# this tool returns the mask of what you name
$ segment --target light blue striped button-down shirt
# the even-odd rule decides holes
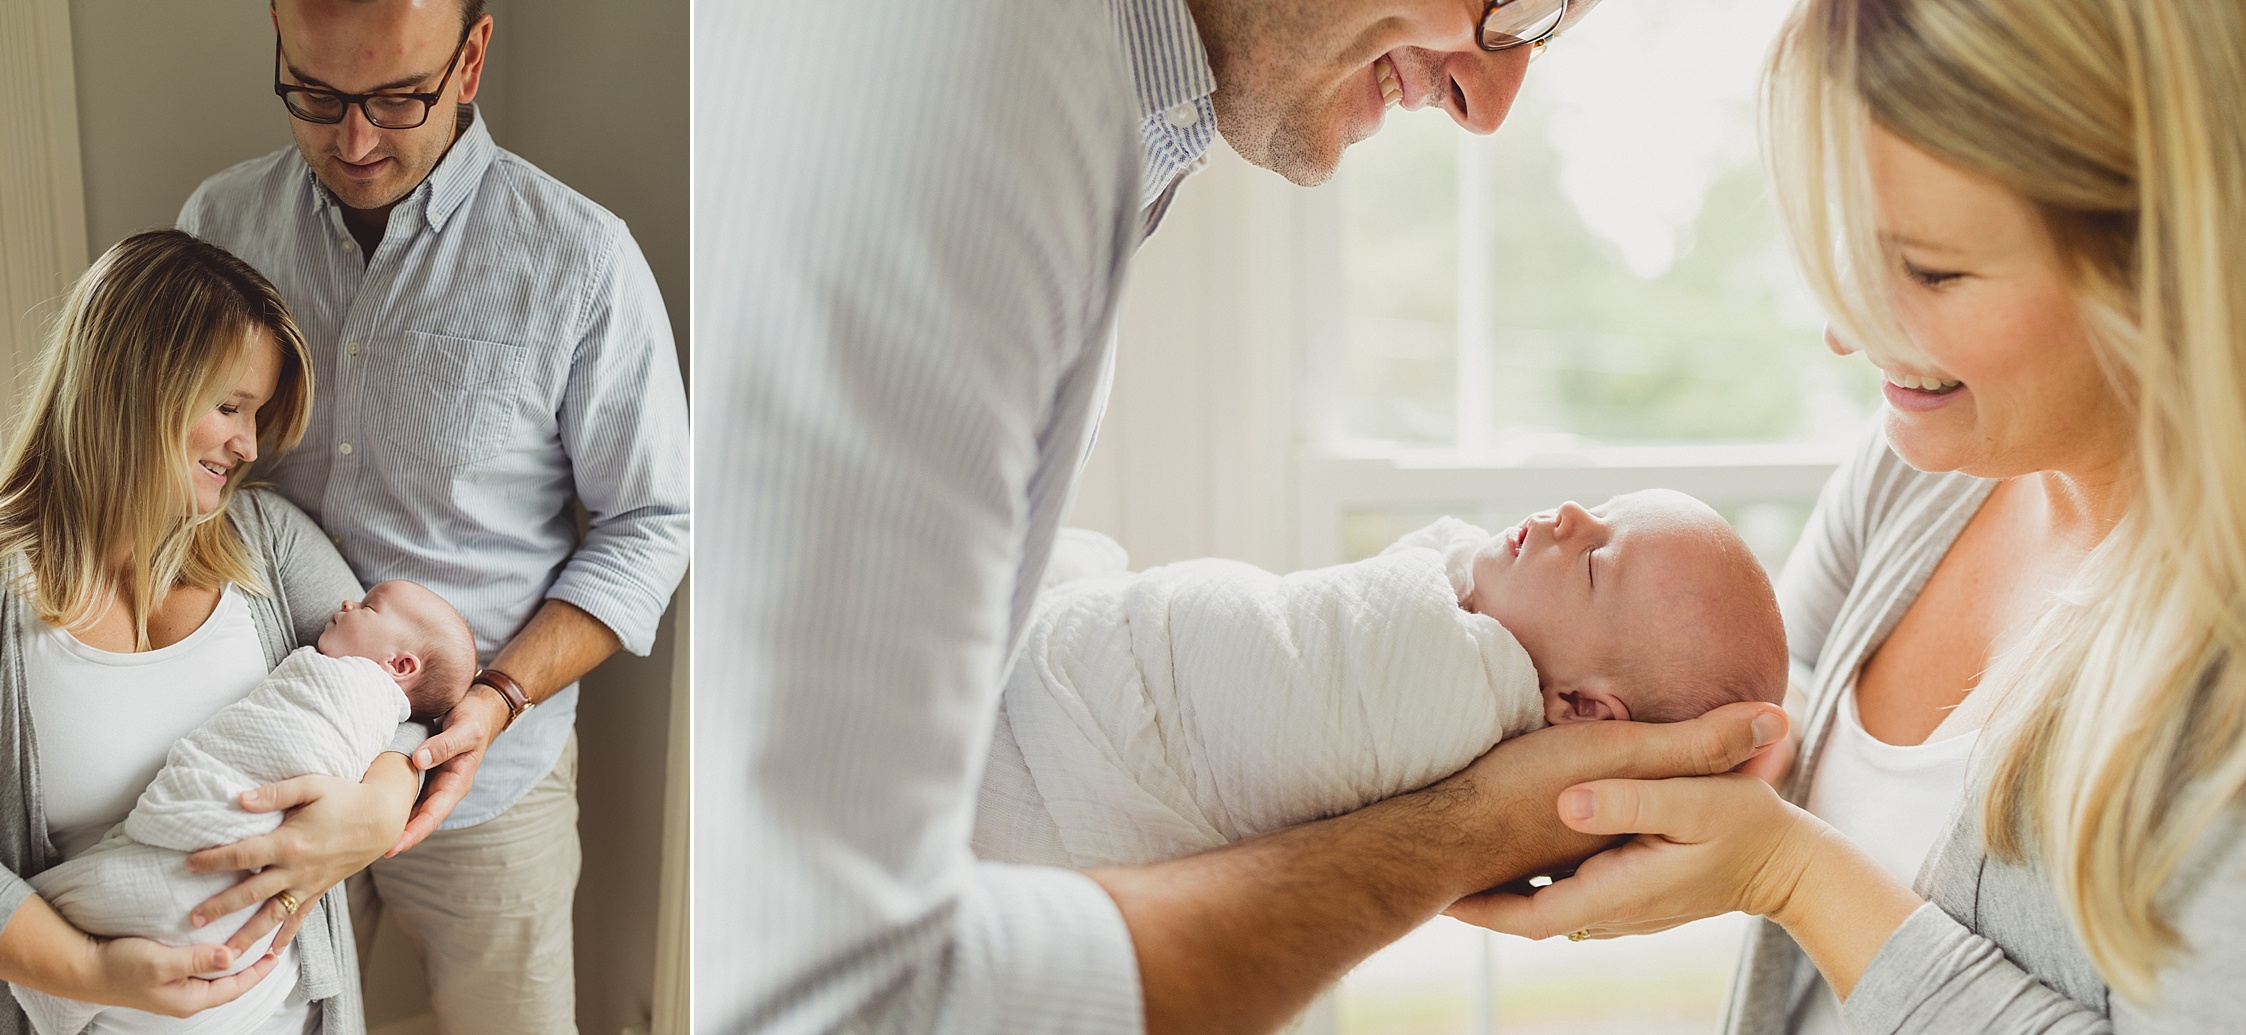
[[[474,120],[424,182],[395,207],[372,261],[363,261],[334,201],[292,147],[225,170],[203,183],[181,211],[179,227],[234,252],[274,282],[308,341],[317,393],[303,444],[259,473],[320,523],[362,582],[413,579],[446,597],[469,620],[486,663],[550,597],[579,606],[613,630],[627,650],[644,655],[687,562],[689,456],[683,390],[663,302],[643,256],[621,220],[493,142],[481,120]],[[572,684],[533,710],[495,742],[446,829],[475,825],[504,812],[555,764],[573,723],[578,689]],[[580,543],[571,499],[591,516]]]
[[[1212,77],[1183,0],[778,1],[747,5],[709,0],[696,8],[698,490],[695,766],[695,1031],[1132,1033],[1144,1026],[1132,942],[1116,906],[1090,878],[1070,871],[975,862],[967,843],[1002,679],[1106,394],[1112,325],[1127,263],[1147,221],[1142,212],[1213,139]]]

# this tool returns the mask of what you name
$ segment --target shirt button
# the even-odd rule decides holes
[[[348,253],[355,250],[355,244],[349,240],[342,242],[341,249]]]
[[[331,543],[339,547],[341,542],[341,537],[339,534],[329,535]]]
[[[1192,102],[1184,102],[1167,109],[1164,114],[1164,120],[1170,126],[1181,129],[1195,125],[1199,121],[1201,116],[1197,105]]]
[[[353,453],[353,445],[348,442],[342,442],[339,447],[339,452],[344,455],[349,455]]]
[[[361,343],[357,341],[351,341],[346,344],[347,353],[352,356],[356,356],[360,353],[361,347]]]

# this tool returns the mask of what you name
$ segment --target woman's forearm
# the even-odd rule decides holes
[[[1830,827],[1816,827],[1818,842],[1782,904],[1768,916],[1785,928],[1815,964],[1836,995],[1846,1000],[1885,942],[1924,901],[1883,869],[1868,855]]]
[[[88,998],[86,993],[97,985],[98,964],[95,941],[69,923],[42,898],[35,895],[26,899],[0,930],[0,980],[71,998]]]

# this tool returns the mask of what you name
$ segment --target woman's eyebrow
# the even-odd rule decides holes
[[[1890,232],[1880,234],[1882,241],[1891,245],[1914,248],[1919,250],[1950,254],[1962,254],[1965,249],[1954,245],[1919,239],[1903,234]]]

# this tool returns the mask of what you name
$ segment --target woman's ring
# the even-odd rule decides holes
[[[297,913],[301,905],[301,901],[289,891],[283,890],[274,897],[283,909],[285,915],[292,916]]]
[[[1572,942],[1580,942],[1589,939],[1591,935],[1588,929],[1583,929],[1569,933],[1566,937]]]

